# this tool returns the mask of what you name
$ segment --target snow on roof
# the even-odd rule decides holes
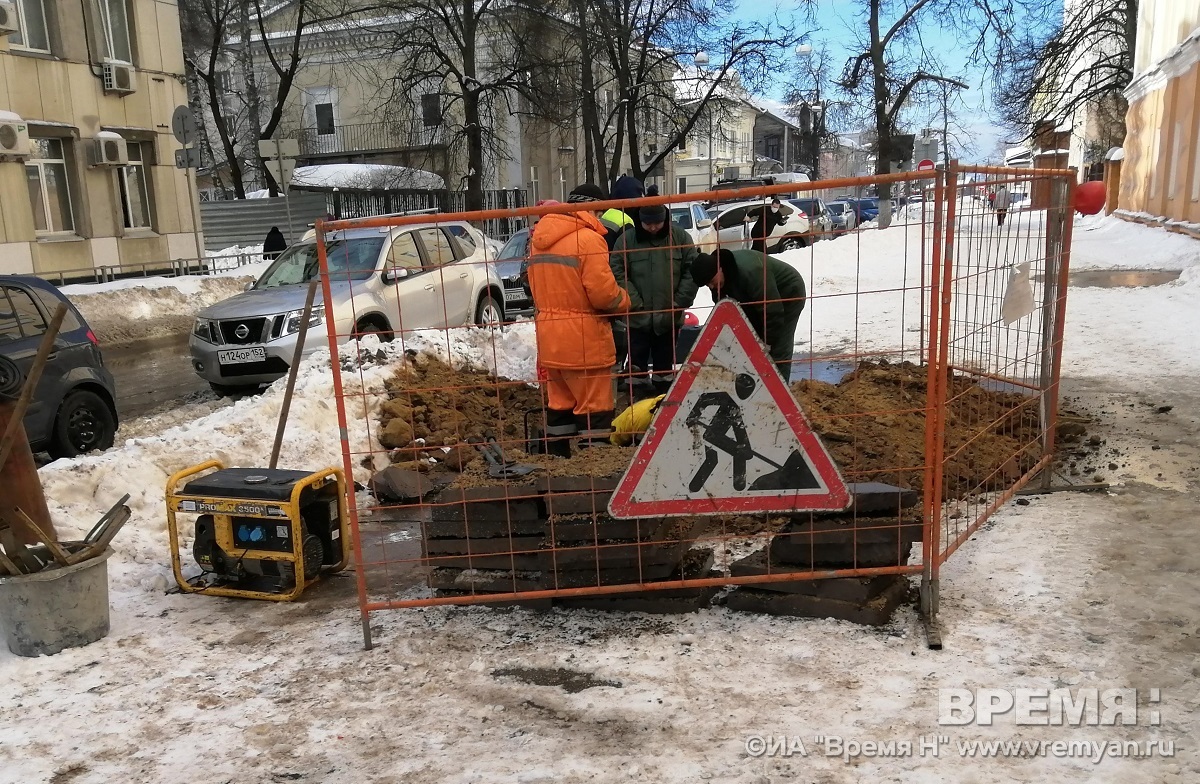
[[[299,167],[294,170],[291,183],[292,188],[305,188],[324,189],[335,188],[353,190],[402,189],[437,190],[446,188],[445,183],[440,176],[427,171],[400,166],[377,164],[326,164],[324,165]]]

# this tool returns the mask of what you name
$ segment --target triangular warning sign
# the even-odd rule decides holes
[[[610,516],[626,518],[846,509],[851,496],[844,480],[761,345],[740,307],[729,299],[719,302],[657,412],[609,504]]]

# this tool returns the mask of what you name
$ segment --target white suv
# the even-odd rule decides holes
[[[733,249],[749,249],[752,244],[751,231],[763,208],[769,209],[769,201],[719,203],[707,210],[707,216],[713,223],[703,231],[697,245],[703,252],[711,252],[718,247]],[[812,241],[810,223],[806,214],[784,201],[781,205],[781,213],[785,219],[783,224],[775,227],[768,239],[767,252],[772,253],[806,247]]]
[[[319,289],[310,328],[323,327],[330,309],[338,335],[377,333],[389,339],[396,332],[419,329],[455,327],[470,324],[497,325],[503,322],[503,285],[488,257],[484,235],[465,222],[337,231],[325,236],[333,301],[328,308]],[[269,383],[287,374],[294,353],[307,285],[319,272],[316,243],[302,241],[283,252],[247,291],[199,311],[189,343],[193,368],[219,394],[228,394]],[[324,327],[306,339],[305,356],[327,345]]]

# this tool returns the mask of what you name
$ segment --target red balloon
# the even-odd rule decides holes
[[[1098,213],[1104,208],[1106,200],[1106,184],[1102,181],[1089,181],[1077,187],[1075,194],[1075,210],[1084,215],[1094,215]]]

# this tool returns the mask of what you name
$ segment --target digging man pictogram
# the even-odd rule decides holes
[[[703,393],[687,415],[686,423],[690,429],[705,424],[702,436],[705,447],[705,458],[689,484],[689,490],[694,493],[699,491],[715,470],[719,459],[718,450],[729,454],[733,459],[733,483],[736,490],[744,490],[746,485],[746,468],[748,460],[755,455],[747,433],[740,406],[726,391]],[[735,380],[735,390],[739,399],[746,400],[756,388],[756,381],[747,374],[739,374]],[[704,412],[713,406],[717,409],[709,423],[704,423],[702,419]]]
[[[702,393],[686,418],[687,427],[694,429],[703,425],[702,437],[705,453],[704,460],[689,483],[689,492],[698,493],[711,476],[719,461],[719,451],[731,455],[733,462],[733,486],[736,491],[746,490],[747,463],[755,456],[777,469],[759,477],[751,486],[750,490],[786,490],[813,489],[821,486],[799,450],[793,450],[782,466],[754,450],[743,418],[741,405],[726,391]],[[735,392],[739,400],[746,401],[753,393],[758,383],[752,376],[743,373],[735,378]],[[715,411],[710,421],[704,422],[705,411],[715,407]]]

